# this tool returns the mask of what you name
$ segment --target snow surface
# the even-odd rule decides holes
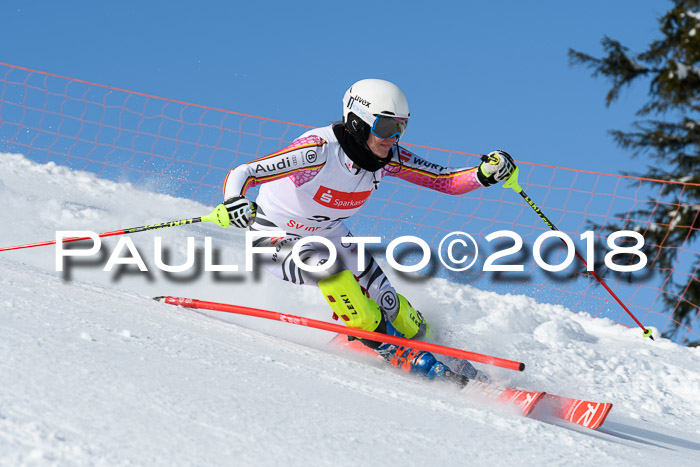
[[[213,312],[203,313],[151,301],[154,295],[174,295],[253,306],[330,321],[329,310],[316,289],[291,285],[264,275],[194,271],[167,275],[154,267],[154,237],[161,236],[172,265],[184,262],[187,236],[195,236],[200,266],[205,236],[212,237],[219,264],[244,264],[242,233],[203,223],[130,235],[150,271],[145,274],[133,266],[102,270],[120,237],[105,238],[100,257],[75,259],[63,274],[55,271],[54,246],[0,252],[0,465],[533,465],[700,466],[700,349],[684,348],[664,339],[654,342],[640,337],[640,332],[551,305],[540,305],[528,296],[501,296],[437,279],[415,282],[389,273],[398,289],[422,311],[437,330],[438,343],[527,363],[522,373],[477,364],[501,383],[574,397],[615,403],[606,424],[596,432],[554,420],[536,411],[532,419],[471,400],[451,385],[410,377],[370,357],[341,351],[328,345],[333,334],[282,323]],[[102,232],[204,215],[212,208],[104,180],[52,164],[38,165],[18,155],[0,154],[1,247],[54,239],[56,230],[87,230]]]

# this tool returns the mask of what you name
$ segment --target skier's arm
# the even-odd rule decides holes
[[[232,169],[227,175],[223,187],[223,200],[228,212],[231,224],[242,229],[253,224],[257,210],[257,205],[245,196],[247,190],[261,184],[286,177],[290,177],[295,184],[299,186],[307,182],[316,175],[325,162],[325,154],[319,150],[326,142],[318,136],[311,135],[296,140],[289,146],[277,152]]]
[[[291,176],[296,185],[300,185],[314,176],[325,163],[325,154],[318,149],[327,143],[319,136],[311,135],[306,137],[295,140],[292,144],[281,150],[269,155],[239,166],[231,170],[226,177],[223,188],[224,201],[236,196],[244,196],[249,189],[267,182]]]
[[[470,192],[478,188],[485,187],[506,179],[515,168],[512,158],[503,151],[496,151],[488,155],[489,159],[482,158],[483,162],[480,166],[468,168],[455,168],[445,167],[427,161],[410,152],[404,148],[400,148],[399,153],[402,162],[392,161],[383,169],[383,176],[394,176],[414,184],[452,195],[459,195]],[[490,156],[504,154],[504,157],[492,157]]]
[[[457,195],[467,193],[483,186],[478,179],[478,167],[466,168],[456,168],[444,167],[434,163],[428,162],[402,147],[399,150],[400,163],[396,160],[392,160],[383,170],[382,176],[394,176],[411,183],[448,194]]]

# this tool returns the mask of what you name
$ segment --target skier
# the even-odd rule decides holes
[[[333,310],[335,319],[341,318],[349,327],[410,338],[424,338],[429,332],[428,323],[406,298],[398,294],[376,261],[354,243],[343,243],[340,238],[352,235],[342,221],[357,212],[385,177],[391,176],[444,193],[459,195],[506,180],[515,169],[514,160],[504,151],[495,151],[484,157],[477,168],[448,168],[427,162],[398,144],[406,129],[410,115],[406,96],[395,84],[379,79],[365,79],[353,84],[343,95],[343,122],[309,130],[284,149],[230,170],[224,182],[224,200],[232,225],[256,231],[285,231],[284,237],[263,237],[256,240],[253,246],[274,247],[274,252],[264,259],[265,269],[282,279],[298,284],[318,286]],[[448,367],[427,352],[361,339],[363,343],[396,366],[432,379],[455,375]],[[324,273],[311,273],[300,268],[292,259],[292,248],[300,239],[310,235],[321,236],[333,243],[338,256],[335,265]],[[315,243],[302,245],[299,256],[306,266],[322,265],[329,260],[329,248]],[[262,184],[255,203],[245,196],[248,189]],[[467,366],[459,372],[470,379],[477,375],[474,367],[464,361]],[[364,269],[358,270],[358,259],[364,259]]]

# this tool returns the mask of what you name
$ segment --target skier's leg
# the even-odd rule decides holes
[[[341,225],[340,229],[324,232],[324,237],[332,242],[338,255],[337,263],[323,272],[313,273],[304,270],[295,259],[292,253],[294,246],[303,238],[295,235],[288,235],[282,238],[274,238],[262,237],[253,244],[258,247],[275,247],[275,251],[260,259],[261,265],[269,272],[287,281],[302,285],[318,285],[323,292],[322,283],[333,288],[334,293],[342,290],[347,282],[337,278],[351,278],[350,285],[344,293],[350,295],[351,303],[360,303],[355,294],[365,297],[363,292],[353,274],[347,267],[353,264],[357,266],[356,249],[352,250],[352,245],[342,243],[340,239],[350,232]],[[333,310],[348,326],[359,329],[374,331],[382,320],[383,312],[373,299],[370,306],[362,301],[362,308],[346,310],[337,309],[332,305]],[[330,256],[328,248],[322,244],[306,243],[299,251],[298,260],[309,266],[316,266],[326,264]],[[385,301],[394,305],[394,315],[396,315],[398,299],[389,297],[396,297],[395,293],[383,273],[379,270],[382,280],[378,281],[383,287],[377,291],[384,293]],[[372,260],[371,264],[377,264]]]
[[[333,242],[338,253],[338,264],[323,273],[309,273],[295,263],[291,249],[302,237],[291,235],[276,239],[264,238],[257,240],[254,246],[274,246],[276,251],[263,260],[264,269],[285,280],[302,285],[318,285],[335,314],[350,327],[396,336],[409,336],[424,335],[427,327],[422,317],[405,299],[396,293],[381,269],[368,254],[364,271],[357,271],[357,255],[349,245],[340,243],[340,239],[350,233],[346,229],[329,236],[323,235]],[[455,375],[430,353],[396,345],[360,339],[366,345],[371,348],[394,366],[432,378]],[[308,265],[320,265],[328,261],[329,255],[326,246],[310,243],[303,246],[299,253],[299,259]],[[383,297],[387,312],[383,310],[370,296],[369,292],[360,283],[349,267],[363,277],[365,283],[379,296]],[[387,319],[388,312],[393,314],[393,319]],[[392,322],[397,323],[403,329],[397,329]]]
[[[374,330],[391,334],[391,330],[384,331],[383,323],[376,329],[372,328],[377,318],[376,309],[379,308],[389,324],[390,329],[397,331],[399,335],[409,338],[421,339],[429,336],[430,327],[420,312],[415,309],[406,298],[396,292],[387,277],[378,264],[369,254],[365,253],[364,262],[365,268],[361,270],[358,267],[357,248],[347,248],[348,244],[343,244],[337,251],[342,260],[360,284],[361,289],[368,292],[368,296],[372,298],[372,306],[367,307],[370,311],[360,319],[355,315],[347,316],[351,321],[345,320],[348,326],[369,330]],[[446,362],[451,369],[456,369],[456,373],[471,379],[475,378],[486,381],[485,375],[479,373],[469,361],[455,358],[451,358]],[[338,275],[335,280],[329,278],[325,282],[335,282],[335,288],[343,284],[342,277],[348,281],[344,287],[348,290],[353,290],[353,286],[350,282],[347,275]],[[352,235],[348,233],[344,236]],[[338,316],[338,311],[334,310]]]
[[[374,258],[365,252],[364,262],[365,268],[361,270],[358,267],[358,254],[356,249],[339,248],[339,255],[350,271],[354,273],[362,287],[368,291],[369,296],[373,298],[395,328],[405,337],[420,339],[426,337],[429,332],[429,326],[421,313],[414,308],[406,298],[398,294],[381,268]]]
[[[313,273],[303,270],[293,258],[292,251],[294,246],[302,237],[295,235],[288,235],[282,238],[272,238],[263,237],[255,241],[254,246],[275,247],[275,252],[262,260],[262,265],[267,271],[285,280],[302,285],[317,285],[318,281],[343,270],[350,270],[358,279],[361,286],[365,288],[394,327],[405,337],[420,339],[427,336],[429,328],[424,318],[410,303],[406,298],[397,293],[382,269],[372,256],[364,251],[363,269],[359,269],[359,250],[357,244],[341,242],[341,238],[353,236],[344,224],[340,223],[334,228],[323,232],[323,237],[332,243],[337,254],[337,261],[334,266],[321,273]],[[325,245],[314,243],[307,243],[299,250],[299,259],[305,264],[311,266],[322,265],[329,260],[330,253]],[[361,325],[347,324],[365,330],[368,323],[374,322],[375,318],[372,312],[368,312],[368,317],[362,317]],[[277,229],[272,225],[259,225],[255,223],[252,230]]]
[[[319,287],[336,315],[350,327],[402,337],[401,333],[388,321],[376,303],[348,269],[341,272],[319,281]],[[438,361],[431,353],[402,346],[363,339],[359,341],[371,348],[394,366],[409,372],[417,373],[431,378],[455,375],[443,363]]]

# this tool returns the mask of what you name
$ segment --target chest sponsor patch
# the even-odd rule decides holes
[[[321,185],[313,198],[313,200],[322,205],[336,209],[354,209],[362,206],[371,194],[371,190],[367,191],[349,193],[336,190],[322,186]]]

